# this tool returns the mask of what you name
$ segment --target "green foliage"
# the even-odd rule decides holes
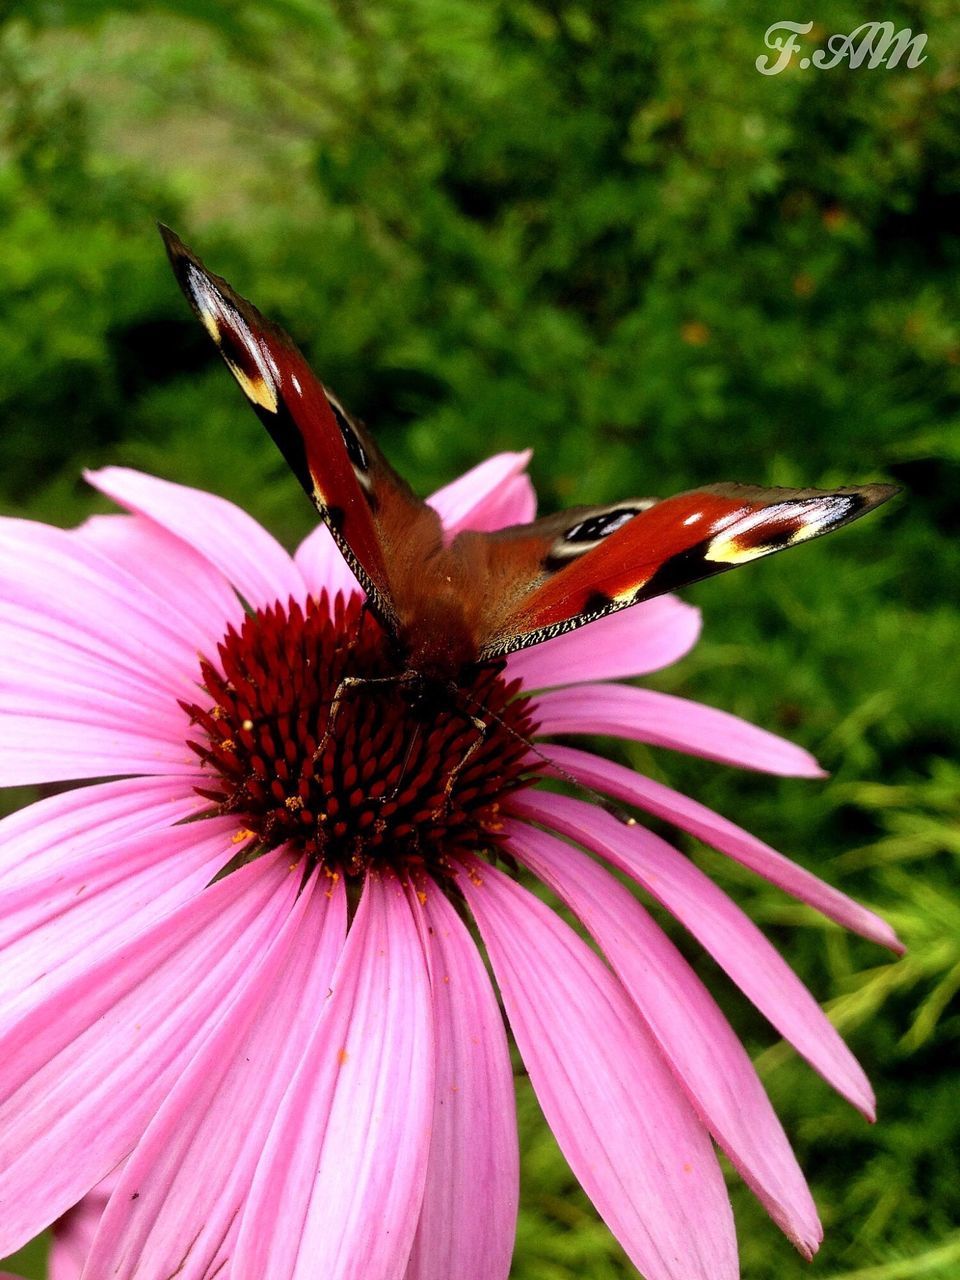
[[[294,331],[326,378],[378,431],[396,464],[425,492],[493,450],[531,445],[544,507],[676,490],[717,479],[807,485],[894,477],[905,497],[841,536],[695,589],[706,622],[703,644],[658,685],[739,713],[810,746],[833,773],[827,784],[773,780],[643,751],[625,753],[887,914],[910,949],[896,964],[821,922],[717,856],[690,846],[782,947],[854,1045],[878,1088],[879,1124],[869,1130],[781,1045],[701,958],[697,960],[758,1062],[811,1179],[828,1235],[815,1267],[802,1263],[731,1176],[746,1278],[896,1280],[955,1276],[960,1268],[960,1125],[955,1082],[960,964],[957,663],[960,572],[956,495],[960,478],[960,180],[959,13],[943,0],[888,5],[882,17],[929,34],[928,59],[919,69],[755,72],[766,27],[787,14],[757,0],[730,9],[707,0],[629,0],[613,5],[533,0],[305,0],[26,3],[0,27],[0,498],[6,510],[67,524],[102,506],[79,482],[80,467],[122,461],[241,500],[289,543],[310,528],[310,509],[210,353],[170,279],[152,220],[169,220],[210,263]],[[631,1272],[570,1177],[523,1087],[524,1195],[515,1280],[613,1279]],[[819,38],[865,20],[858,6],[834,3]]]

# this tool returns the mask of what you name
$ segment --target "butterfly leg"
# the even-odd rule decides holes
[[[471,759],[483,746],[492,728],[491,723],[467,712],[466,717],[479,734],[469,746],[449,774],[445,782],[442,802],[430,815],[432,821],[441,821],[450,815],[452,793],[460,776]]]
[[[380,797],[380,804],[396,802],[401,792],[411,758],[421,732],[421,725],[415,722],[413,732],[408,738],[405,751],[397,778],[392,787]]]
[[[548,768],[550,772],[568,782],[577,790],[587,795],[601,808],[625,826],[637,826],[637,819],[618,803],[594,789],[584,784],[564,769],[550,756],[544,753],[536,744],[519,734],[501,718],[487,708],[482,708],[502,728],[521,743]],[[484,722],[466,712],[477,726],[484,725]],[[451,689],[455,696],[458,691],[453,685]],[[480,708],[483,704],[476,703]]]
[[[319,744],[313,754],[314,762],[321,759],[331,738],[334,734],[338,715],[343,701],[353,689],[369,686],[402,685],[415,683],[419,678],[415,672],[407,671],[394,675],[379,677],[361,677],[347,676],[342,678],[337,686],[331,701],[327,722]]]

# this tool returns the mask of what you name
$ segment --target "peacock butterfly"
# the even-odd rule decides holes
[[[630,606],[831,531],[874,509],[898,491],[893,485],[873,484],[825,491],[716,484],[663,500],[645,499],[592,508],[578,508],[492,533],[465,531],[446,541],[439,517],[388,464],[370,435],[319,381],[289,336],[205,267],[171,230],[160,227],[171,263],[186,297],[319,513],[366,594],[368,606],[394,644],[401,677],[421,690],[457,687],[466,672]]]

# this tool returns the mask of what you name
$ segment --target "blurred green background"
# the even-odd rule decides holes
[[[21,0],[0,24],[0,495],[4,510],[69,525],[100,506],[78,478],[81,466],[123,462],[235,498],[290,544],[311,526],[311,509],[189,314],[168,270],[153,220],[169,221],[211,264],[290,329],[343,400],[376,428],[396,466],[424,493],[495,450],[531,446],[543,510],[727,480],[806,486],[893,478],[906,494],[850,531],[687,592],[706,612],[703,643],[656,685],[734,711],[812,748],[833,775],[827,783],[780,781],[639,749],[622,756],[703,800],[887,915],[910,948],[901,962],[841,933],[690,840],[684,844],[766,928],[846,1033],[877,1087],[880,1122],[871,1130],[792,1055],[701,957],[696,961],[751,1049],[809,1174],[828,1234],[814,1266],[806,1266],[732,1177],[746,1280],[948,1278],[960,1274],[960,1107],[956,1076],[960,937],[957,663],[960,505],[960,12],[954,0],[807,8],[710,0],[555,0],[167,0]],[[612,1280],[634,1274],[575,1186],[521,1083],[524,1177],[515,1280]],[[811,43],[879,17],[930,36],[920,68],[755,71],[770,23],[813,16]],[[17,1265],[41,1277],[41,1245]]]

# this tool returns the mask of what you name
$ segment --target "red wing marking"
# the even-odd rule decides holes
[[[661,501],[616,526],[582,554],[557,568],[556,550],[546,561],[536,586],[498,626],[498,635],[485,638],[480,656],[492,658],[528,646],[612,612],[824,534],[864,514],[897,492],[893,486],[871,485],[830,491],[765,489],[751,486],[715,485]],[[509,531],[522,543],[524,529]]]
[[[395,624],[396,614],[389,576],[373,514],[372,487],[367,474],[370,458],[358,431],[321,384],[292,340],[222,279],[207,270],[202,263],[168,228],[160,227],[179,285],[236,379],[324,520],[371,600],[371,605],[390,628]]]

